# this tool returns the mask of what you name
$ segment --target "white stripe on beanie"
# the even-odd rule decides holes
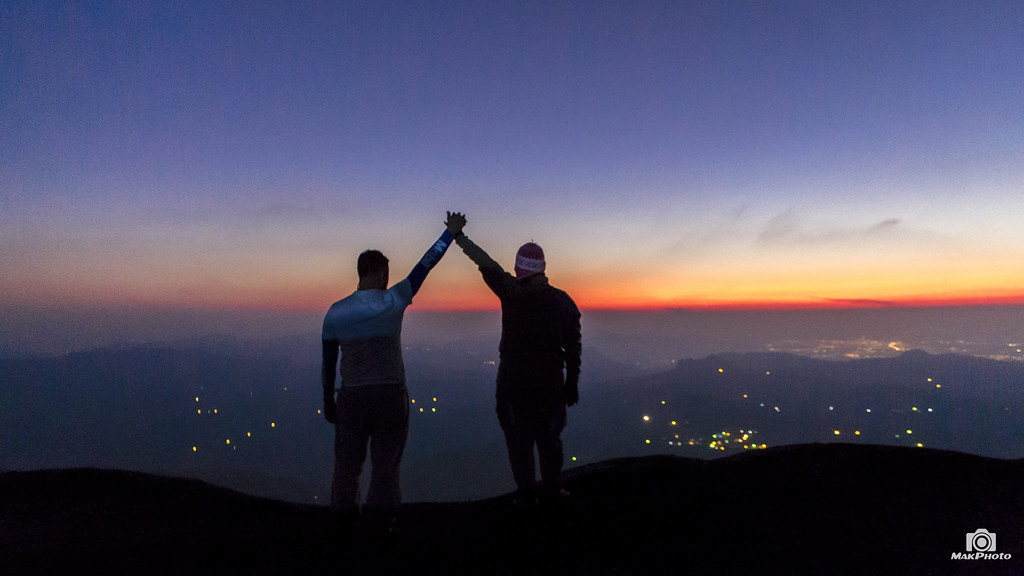
[[[521,246],[517,252],[516,259],[516,268],[518,276],[530,275],[544,272],[546,266],[543,249],[532,241]],[[526,274],[518,274],[522,272]]]

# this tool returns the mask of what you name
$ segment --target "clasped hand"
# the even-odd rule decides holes
[[[447,219],[445,223],[447,230],[454,235],[458,235],[466,224],[467,222],[465,215],[459,212],[447,212]]]

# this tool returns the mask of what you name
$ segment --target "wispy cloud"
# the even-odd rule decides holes
[[[888,240],[915,234],[898,218],[888,218],[867,226],[853,227],[815,225],[801,218],[794,211],[790,210],[771,218],[758,235],[757,243],[763,245],[784,245],[796,244],[808,246],[821,246],[854,242],[865,242],[881,240]]]
[[[872,299],[853,299],[831,298],[825,298],[824,301],[845,307],[870,308],[884,308],[896,306],[898,304],[892,301]]]

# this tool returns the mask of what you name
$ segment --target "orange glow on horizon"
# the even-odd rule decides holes
[[[633,311],[653,311],[669,309],[677,309],[701,311],[763,311],[855,309],[890,308],[964,307],[1001,306],[1024,306],[1024,294],[1001,297],[954,297],[940,298],[928,297],[882,300],[865,299],[861,300],[844,299],[840,300],[756,300],[744,301],[682,300],[674,302],[659,302],[646,304],[624,305],[611,302],[596,302],[578,303],[582,310]]]
[[[782,281],[775,277],[760,282],[740,281],[732,276],[708,279],[636,277],[609,275],[599,277],[563,274],[551,277],[552,284],[567,291],[582,310],[653,311],[671,309],[724,311],[850,309],[921,307],[1024,306],[1024,288],[1006,288],[1007,281],[994,281],[982,286],[950,281],[947,286],[962,286],[927,292],[923,282],[887,283],[877,280],[845,285],[840,282]],[[334,302],[350,294],[356,287],[353,279],[329,283],[293,277],[288,281],[225,285],[204,289],[162,285],[119,285],[108,290],[92,289],[68,293],[66,287],[40,288],[33,293],[9,294],[8,303],[44,307],[56,302],[76,307],[108,307],[150,309],[198,309],[284,313],[323,313]],[[415,298],[410,311],[496,311],[500,309],[499,301],[482,282],[475,271],[467,270],[451,277],[430,278]]]
[[[579,297],[574,296],[574,300],[582,311],[626,311],[649,312],[664,310],[721,311],[779,311],[899,308],[1013,306],[1024,306],[1024,293],[1019,294],[935,297],[924,296],[887,299],[866,299],[765,300],[689,299],[648,301],[624,298],[610,299]],[[298,298],[294,299],[210,300],[206,302],[180,302],[162,303],[161,307],[174,308],[202,308],[275,312],[318,313],[323,312],[342,295],[332,299]],[[500,312],[500,304],[497,298],[487,292],[482,294],[470,294],[454,300],[445,298],[418,298],[410,308],[409,312]]]

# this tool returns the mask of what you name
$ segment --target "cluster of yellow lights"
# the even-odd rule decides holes
[[[225,445],[232,447],[233,450],[237,450],[237,445],[231,446],[231,439],[226,437],[225,441]],[[216,409],[206,411],[208,413],[218,414],[218,409],[214,408]],[[198,446],[194,445],[192,448],[193,453],[198,452]],[[246,437],[251,438],[252,436],[252,431],[246,432]],[[276,422],[271,422],[270,425],[271,428],[276,428]],[[197,395],[194,399],[197,403],[201,400]],[[198,415],[203,413],[202,409],[198,409],[197,411]],[[317,410],[318,414],[322,413],[322,410]]]
[[[766,449],[767,445],[749,441],[756,432],[752,430],[740,430],[739,433],[743,436],[739,436],[734,440],[731,432],[723,431],[721,433],[712,435],[713,440],[708,447],[714,450],[722,451],[726,450],[726,445],[740,446],[742,441],[742,448],[746,450],[755,449]],[[694,445],[691,440],[690,445]]]
[[[420,407],[418,411],[422,413],[426,411],[425,407]],[[436,413],[437,411],[436,407],[432,407],[431,406],[430,411]],[[433,403],[437,403],[438,401],[437,397],[432,397],[432,399]],[[409,401],[413,404],[416,404],[416,399],[412,399]]]
[[[767,444],[748,443],[751,432],[741,431],[742,437],[734,441],[730,432],[726,431],[713,435],[713,441],[709,443],[708,447],[715,450],[722,451],[726,450],[726,445],[731,443],[736,446],[740,446],[740,442],[748,442],[742,445],[744,449],[767,449]],[[679,435],[675,434],[676,441],[669,441],[670,445],[683,445],[683,441],[678,441]],[[936,388],[941,388],[941,384],[934,382],[933,378],[928,377],[926,382],[934,383]],[[642,415],[643,422],[651,422],[651,415]],[[833,433],[836,437],[842,435],[842,431],[834,428]],[[921,412],[918,407],[914,406],[910,408],[912,412]],[[853,435],[858,437],[862,434],[860,430],[854,430]],[[781,412],[780,406],[772,406],[775,412]],[[690,438],[688,445],[695,445],[695,441]],[[829,411],[835,411],[835,406],[828,406]],[[645,439],[645,444],[652,444],[651,439]],[[718,373],[725,373],[724,368],[719,368]],[[677,421],[671,421],[671,426],[677,426]],[[907,429],[906,434],[913,434],[913,430]],[[934,412],[933,408],[927,408],[928,413]],[[871,413],[872,409],[867,407],[866,412]],[[923,443],[917,443],[917,447],[923,447]],[[749,398],[748,394],[743,394],[743,398]],[[766,371],[765,375],[770,375],[771,371]],[[665,405],[666,401],[662,400],[660,404]],[[765,407],[765,403],[761,403],[761,407]],[[895,436],[899,439],[899,433]]]
[[[212,413],[217,415],[218,411],[215,407],[213,410],[207,410],[207,413]],[[201,400],[198,396],[194,398],[196,403],[197,403]],[[197,414],[202,414],[203,410],[201,409],[197,409]]]

